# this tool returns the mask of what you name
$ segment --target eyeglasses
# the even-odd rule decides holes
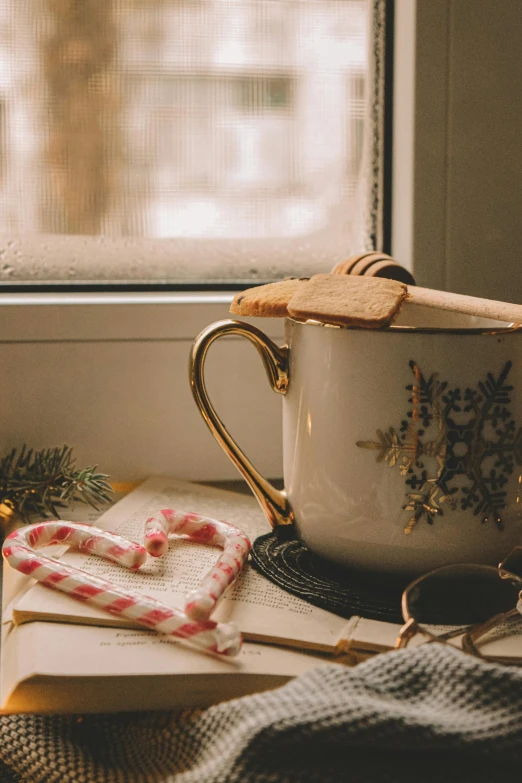
[[[488,660],[494,660],[480,651],[480,640],[502,625],[522,616],[522,547],[515,547],[497,568],[491,566],[472,564],[460,564],[443,566],[416,579],[404,590],[402,597],[402,612],[405,623],[396,642],[395,648],[404,648],[415,635],[420,634],[430,642],[448,642],[462,635],[461,646],[464,651]],[[507,662],[522,663],[522,643],[521,655]]]

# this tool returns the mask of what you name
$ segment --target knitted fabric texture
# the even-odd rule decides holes
[[[267,783],[326,783],[333,781],[396,783],[447,781],[483,783],[519,774],[522,761],[522,669],[485,663],[447,646],[432,643],[418,648],[379,655],[351,669],[327,663],[275,690],[226,702],[200,712],[174,713],[159,712],[87,716],[0,716],[0,783]]]

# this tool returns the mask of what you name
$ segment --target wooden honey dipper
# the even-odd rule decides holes
[[[350,258],[336,265],[332,271],[333,275],[349,275],[379,277],[395,280],[406,284],[406,297],[398,293],[397,308],[390,315],[388,323],[392,323],[400,307],[406,303],[483,318],[518,324],[522,324],[522,305],[420,287],[416,285],[412,275],[389,256],[383,253],[367,252]]]
[[[455,312],[483,318],[518,324],[522,324],[522,305],[513,303],[493,300],[414,286],[407,286],[407,296],[405,301],[417,305],[434,309]]]
[[[395,280],[410,285],[415,285],[415,280],[412,274],[408,270],[387,254],[379,251],[369,251],[352,256],[346,260],[338,263],[333,269],[331,274],[363,276],[383,278]]]

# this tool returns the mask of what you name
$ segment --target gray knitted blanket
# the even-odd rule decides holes
[[[349,781],[420,783],[451,781],[482,783],[519,776],[522,769],[522,670],[484,663],[438,643],[411,650],[393,652],[378,656],[352,669],[326,664],[276,690],[224,703],[201,712],[180,713],[143,713],[76,717],[72,716],[4,716],[0,718],[0,783],[225,783],[271,783]]]

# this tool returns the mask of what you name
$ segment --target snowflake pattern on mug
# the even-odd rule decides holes
[[[517,428],[509,408],[513,387],[505,382],[513,364],[508,361],[497,378],[491,373],[474,388],[451,388],[448,383],[440,381],[436,372],[426,379],[415,361],[409,361],[415,381],[405,388],[412,394],[407,400],[412,405],[398,431],[391,426],[387,431],[377,430],[377,441],[357,441],[357,447],[378,450],[377,462],[385,461],[390,467],[398,466],[407,486],[406,501],[403,508],[412,513],[404,532],[409,534],[422,518],[432,525],[435,517],[443,514],[443,506],[454,509],[470,510],[485,523],[492,519],[500,531],[503,527],[501,512],[507,505],[507,484],[516,464],[522,465],[522,427]]]

